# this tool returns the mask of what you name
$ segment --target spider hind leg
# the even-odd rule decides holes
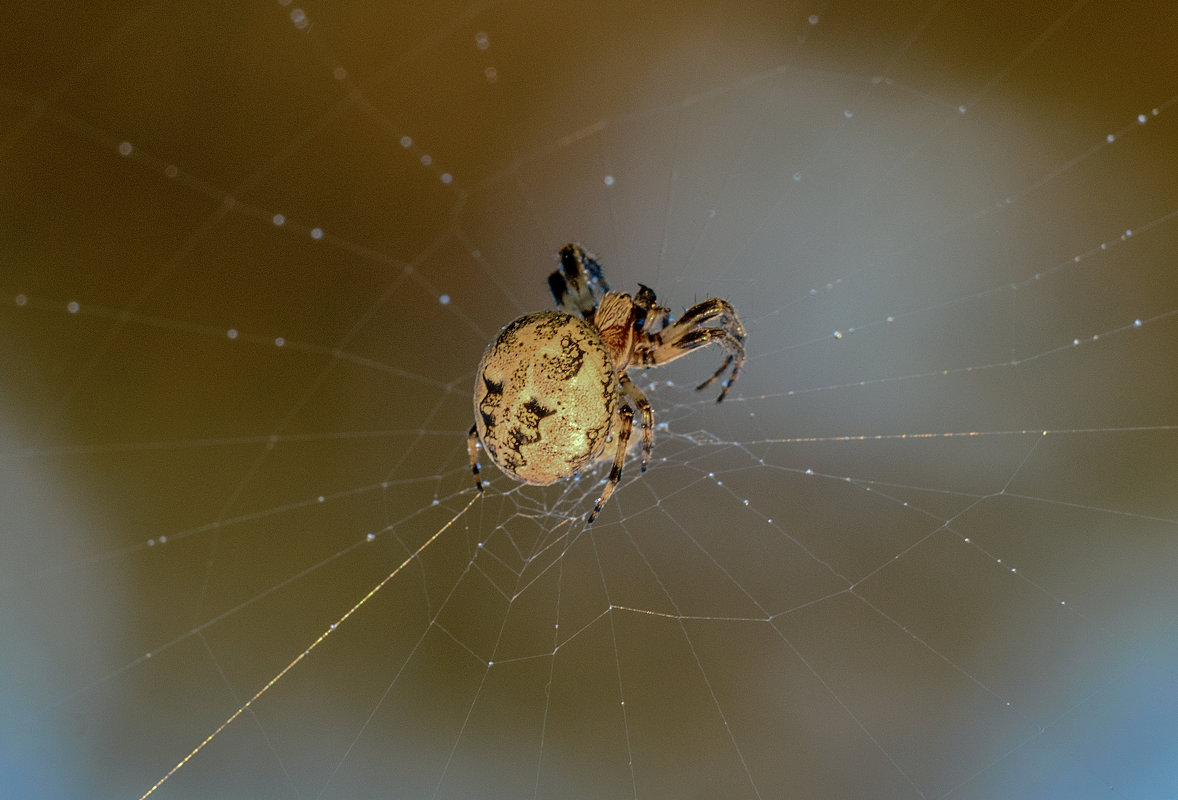
[[[610,290],[596,257],[584,250],[579,244],[566,244],[560,250],[559,256],[561,267],[549,275],[548,282],[550,291],[558,308],[572,314],[577,314],[586,319],[592,319],[597,307],[597,298]]]

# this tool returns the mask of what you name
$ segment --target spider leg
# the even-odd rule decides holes
[[[713,375],[695,387],[696,392],[706,388],[716,381],[729,367],[734,362],[734,355],[728,355]],[[739,373],[739,364],[728,381],[728,386],[734,382]],[[728,389],[725,388],[725,395]]]
[[[731,365],[731,374],[727,380],[722,381],[722,389],[716,401],[718,403],[723,401],[739,375],[745,359],[744,345],[728,331],[721,328],[700,328],[690,332],[675,344],[675,348],[681,348],[684,353],[717,341],[730,351],[718,370],[710,377],[695,388],[698,392],[714,383]]]
[[[477,429],[477,425],[473,425],[468,433],[467,444],[471,467],[475,482],[476,487],[481,494],[484,490],[480,477],[480,471],[478,459],[478,451],[479,443]]]
[[[590,282],[598,287],[598,293],[604,293],[610,291],[610,288],[604,277],[603,270],[596,256],[586,251],[577,244],[573,244],[570,246],[579,252],[582,264],[587,272]]]
[[[718,317],[722,328],[726,330],[742,343],[746,340],[746,334],[734,307],[726,300],[719,298],[710,298],[699,303],[686,310],[683,315],[672,327],[696,328]]]
[[[696,390],[705,388],[721,377],[731,367],[731,373],[716,401],[721,403],[738,377],[745,359],[744,343],[746,334],[734,308],[725,299],[711,298],[688,309],[678,321],[659,332],[647,334],[638,351],[635,360],[638,367],[649,367],[667,363],[699,348],[717,341],[728,351],[728,355],[718,370],[708,379],[698,386]],[[705,323],[717,319],[720,327],[704,327]]]
[[[592,319],[597,307],[597,297],[609,290],[600,265],[592,254],[588,253],[578,244],[566,244],[560,250],[559,256],[561,267],[550,275],[548,279],[549,289],[558,307],[566,312],[579,315],[586,319]]]
[[[617,437],[617,448],[609,477],[606,485],[594,508],[587,518],[587,523],[592,523],[612,494],[620,480],[622,469],[633,422],[633,411],[627,403],[622,403],[619,408],[619,414],[621,425]]]
[[[642,445],[641,472],[646,471],[653,444],[653,412],[650,402],[643,392],[629,379],[628,375],[622,374],[620,382],[620,387],[623,394],[640,412],[642,419]]]

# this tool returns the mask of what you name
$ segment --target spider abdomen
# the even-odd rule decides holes
[[[474,399],[476,429],[483,446],[499,468],[516,479],[530,484],[547,485],[573,474],[602,454],[617,406],[619,383],[611,354],[597,330],[585,320],[564,312],[547,311],[526,315],[509,324],[487,348],[477,369]]]

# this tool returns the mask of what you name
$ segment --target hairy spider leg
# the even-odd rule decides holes
[[[637,348],[636,365],[640,367],[651,367],[668,363],[698,348],[717,341],[730,352],[719,369],[708,379],[698,386],[697,390],[708,387],[731,367],[731,376],[725,381],[716,402],[722,402],[739,375],[745,359],[744,341],[747,337],[734,309],[728,301],[718,298],[712,298],[696,305],[686,311],[682,318],[656,334],[649,334],[646,341]],[[702,327],[705,323],[718,318],[722,327]]]
[[[653,411],[647,396],[629,378],[627,374],[622,374],[620,381],[620,388],[623,395],[640,412],[642,419],[642,447],[641,472],[646,471],[653,445]]]
[[[480,478],[480,467],[478,459],[478,448],[480,445],[476,425],[473,424],[468,434],[467,444],[471,467],[477,490],[482,493],[484,488]]]
[[[721,298],[711,298],[695,305],[685,311],[683,316],[673,324],[671,328],[683,327],[688,328],[697,328],[719,316],[721,327],[731,333],[733,337],[743,344],[746,338],[746,334],[735,309],[728,301]]]
[[[697,391],[708,387],[715,381],[731,366],[731,374],[727,380],[723,381],[723,387],[715,402],[722,402],[739,375],[745,359],[744,345],[728,331],[721,328],[699,328],[687,332],[669,343],[666,343],[651,353],[651,357],[656,364],[664,364],[700,347],[704,347],[716,341],[730,351],[718,370],[710,377],[696,387]]]
[[[549,288],[558,308],[572,314],[577,314],[588,320],[592,320],[597,307],[597,297],[609,291],[600,266],[594,257],[575,244],[565,244],[560,251],[561,268],[553,272],[548,279]]]
[[[588,276],[590,283],[596,286],[596,294],[602,294],[609,292],[610,288],[604,276],[603,270],[595,255],[584,250],[579,244],[574,243],[565,247],[572,247],[580,257],[580,261]]]
[[[734,362],[735,358],[731,353],[725,359],[713,375],[695,387],[696,392],[702,390],[713,384],[730,366]],[[742,363],[738,363],[733,369],[731,376],[725,383],[721,395],[717,398],[717,402],[721,402],[727,394],[729,388],[736,380],[739,374]]]
[[[619,405],[619,415],[621,426],[618,432],[617,448],[608,480],[601,496],[597,499],[594,509],[588,516],[586,522],[592,523],[614,491],[621,478],[623,464],[632,427],[633,417],[633,411],[626,402]]]

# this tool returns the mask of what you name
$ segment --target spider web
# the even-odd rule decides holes
[[[34,3],[5,5],[0,93],[0,325],[2,329],[0,616],[4,631],[0,782],[24,797],[156,797],[1168,797],[1178,791],[1176,653],[1178,250],[1178,83],[1166,69],[1178,21],[1168,3],[896,4],[431,4],[339,7],[280,3],[118,4],[68,11]],[[518,486],[484,462],[488,493],[475,495],[465,452],[474,364],[503,323],[551,304],[544,283],[556,248],[573,239],[596,251],[614,289],[651,285],[672,310],[718,295],[737,306],[749,334],[749,362],[726,402],[691,390],[723,357],[711,349],[634,377],[655,407],[655,455],[645,476],[632,462],[596,524],[583,524],[607,472],[603,465],[550,488]]]

